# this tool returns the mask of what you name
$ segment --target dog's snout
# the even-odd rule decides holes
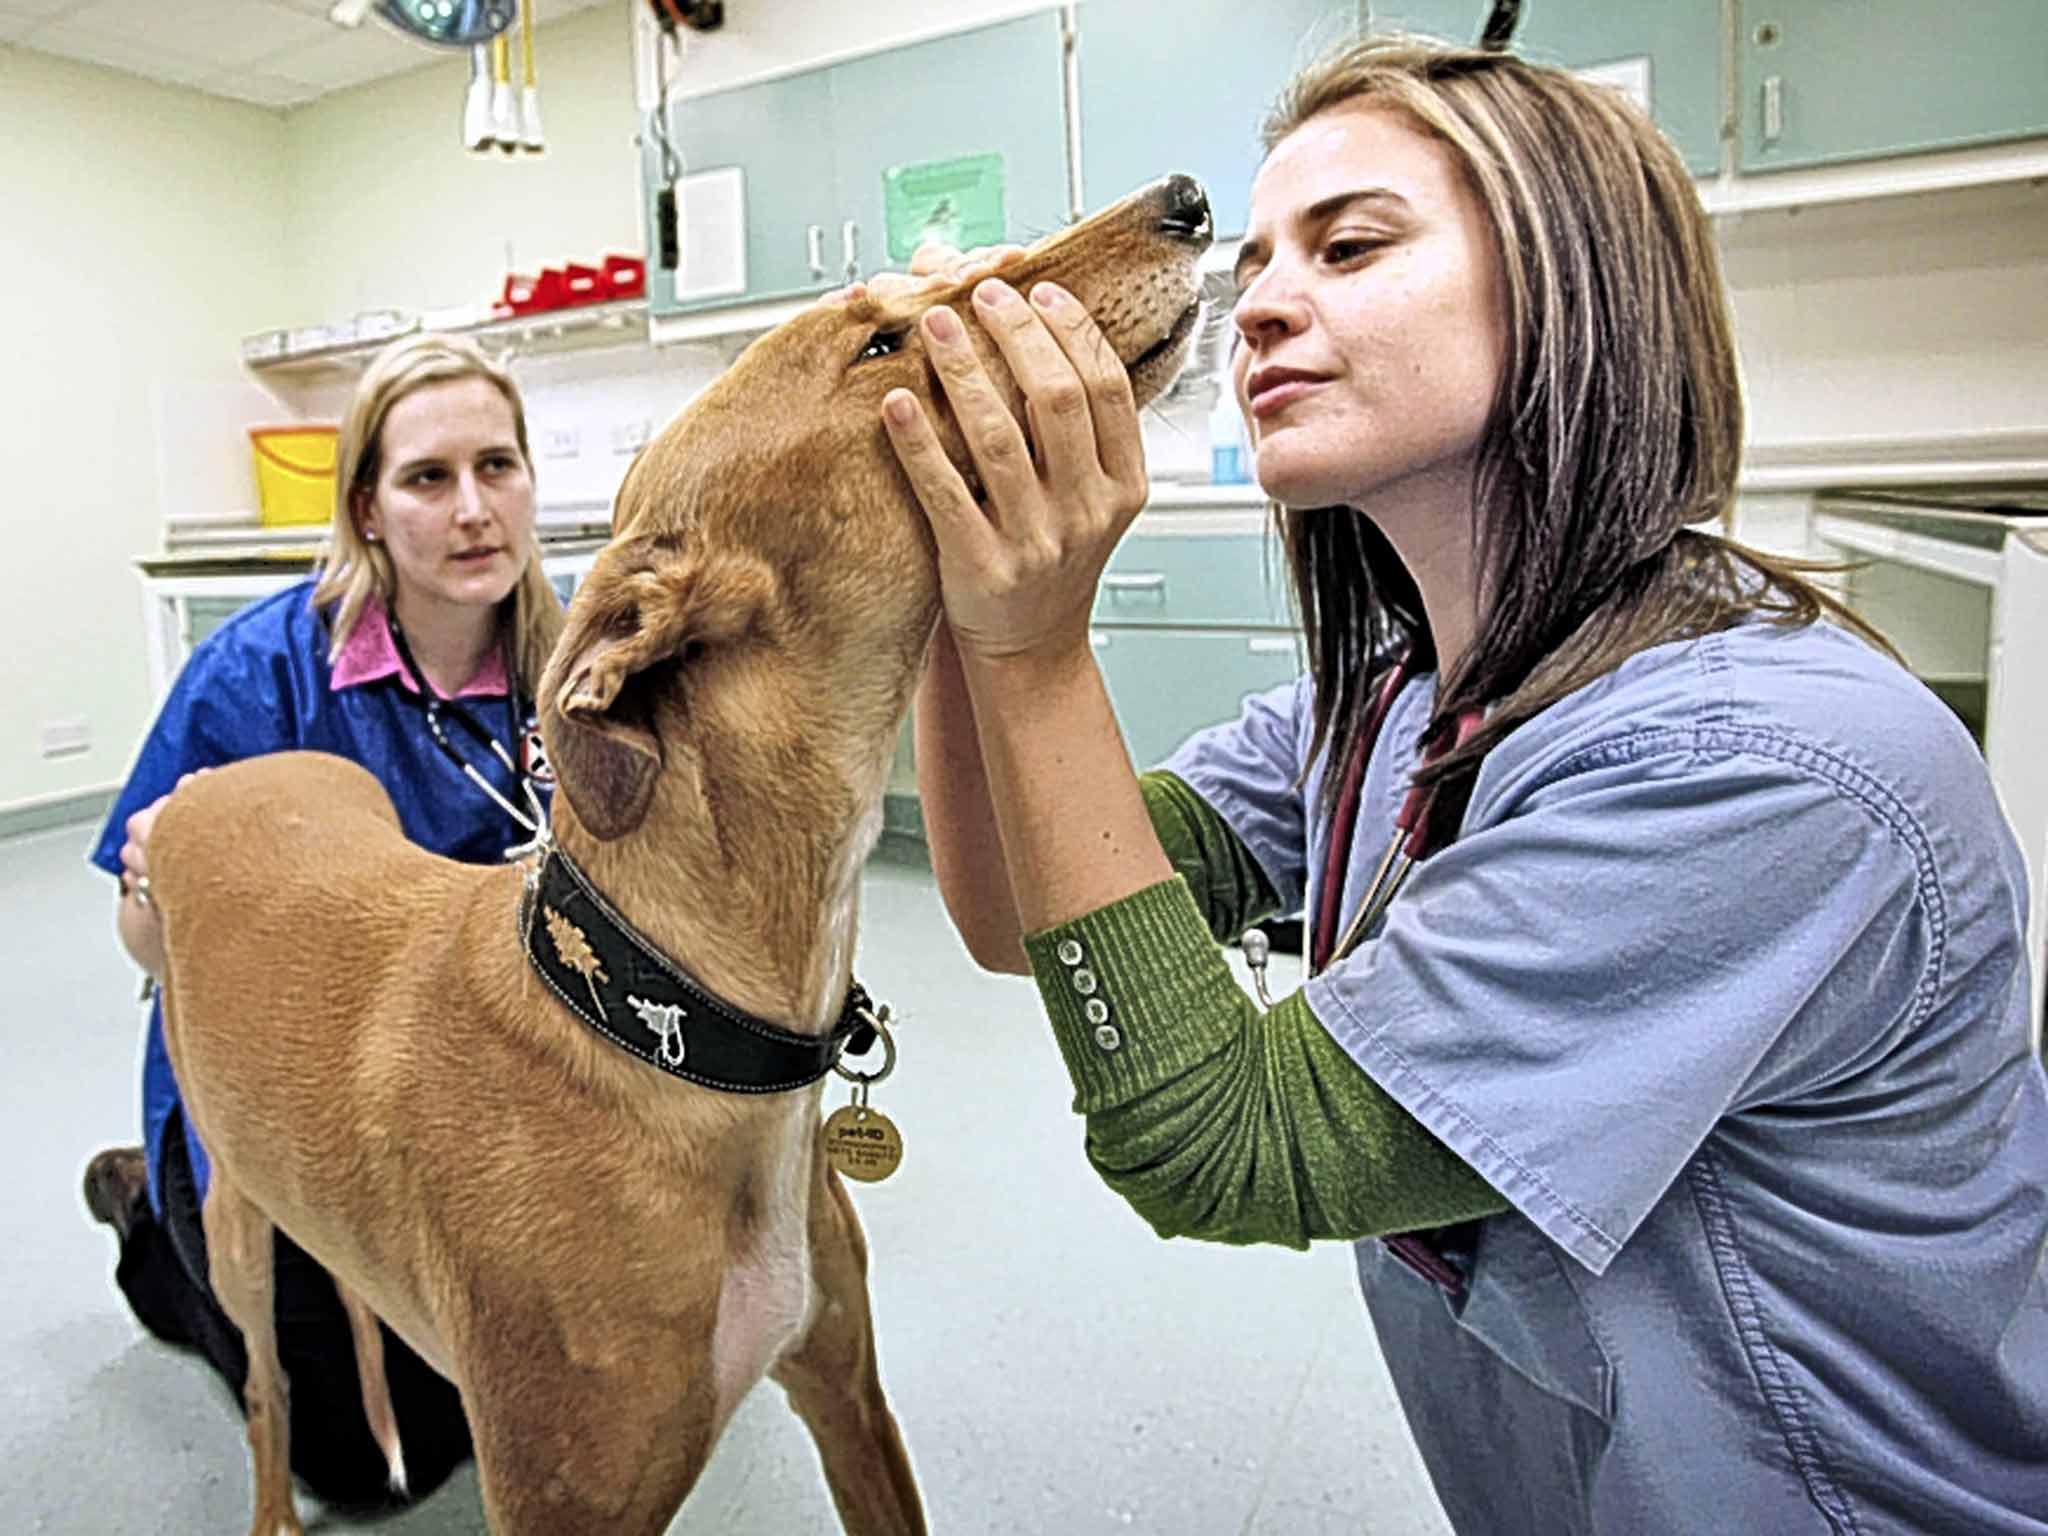
[[[1209,200],[1205,190],[1197,180],[1184,174],[1174,174],[1164,179],[1157,187],[1158,226],[1163,233],[1179,239],[1206,244],[1212,238],[1213,228]]]

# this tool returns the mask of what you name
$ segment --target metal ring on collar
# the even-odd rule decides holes
[[[883,1064],[879,1070],[871,1073],[848,1070],[837,1057],[833,1063],[833,1071],[845,1079],[860,1085],[870,1086],[883,1080],[892,1072],[896,1063],[896,1048],[886,1023],[887,1012],[886,1008],[879,1011],[862,1009],[862,1017],[874,1029],[882,1044],[885,1052]]]

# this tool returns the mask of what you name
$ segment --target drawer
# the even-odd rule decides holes
[[[1237,717],[1247,697],[1299,677],[1306,665],[1299,634],[1286,631],[1175,631],[1142,627],[1093,629],[1091,640],[1120,726],[1136,767],[1141,771],[1159,765],[1194,732]]]
[[[1094,604],[1095,623],[1187,627],[1226,626],[1293,627],[1283,555],[1277,540],[1257,532],[1219,535],[1131,534],[1118,546],[1106,569]]]

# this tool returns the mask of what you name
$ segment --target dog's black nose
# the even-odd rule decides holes
[[[1158,185],[1159,229],[1172,237],[1206,244],[1214,235],[1208,195],[1199,182],[1184,174],[1173,174]]]

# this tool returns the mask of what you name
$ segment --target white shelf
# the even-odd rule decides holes
[[[1919,533],[1858,520],[1836,514],[1816,513],[1813,519],[1813,535],[1827,543],[1865,555],[1993,589],[1998,586],[2004,560],[1998,550],[1970,546]]]
[[[1150,485],[1147,508],[1254,508],[1263,510],[1268,504],[1268,499],[1256,483],[1216,484],[1205,482],[1178,482],[1167,480],[1153,480]]]
[[[715,340],[763,332],[796,316],[819,301],[817,294],[790,299],[738,304],[684,313],[650,317],[646,337],[653,346]]]
[[[2031,181],[2048,175],[2048,143],[2036,138],[2014,143],[1868,159],[1807,168],[1728,174],[1695,182],[1709,215],[1720,218],[1830,204],[1870,201],[1928,192]]]
[[[646,302],[636,299],[576,306],[446,328],[443,333],[468,337],[493,353],[523,355],[548,354],[588,349],[645,345],[649,335]],[[416,321],[408,330],[272,357],[244,358],[245,366],[261,378],[352,376],[393,339],[420,329]]]

